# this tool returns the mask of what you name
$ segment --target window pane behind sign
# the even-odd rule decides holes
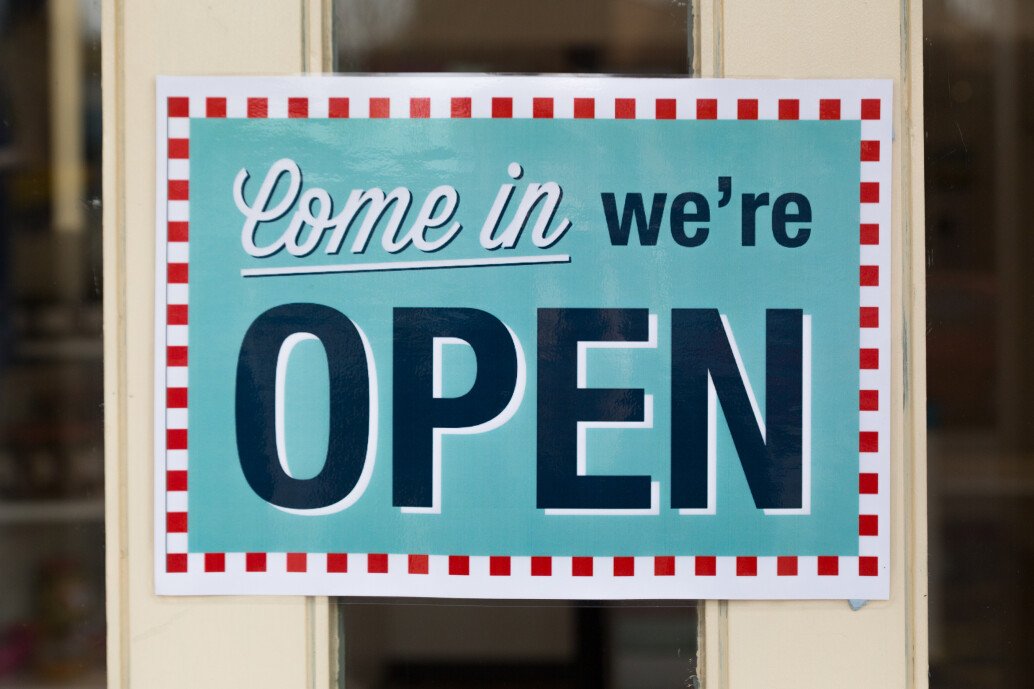
[[[369,602],[340,599],[338,610],[341,650],[340,684],[348,689],[469,688],[480,687],[533,688],[670,688],[696,686],[697,607],[642,603],[609,605],[536,603],[502,605],[476,602],[425,601],[421,603]],[[335,70],[341,72],[487,72],[656,74],[689,75],[691,60],[688,3],[678,0],[528,0],[521,2],[485,2],[477,0],[335,0]]]

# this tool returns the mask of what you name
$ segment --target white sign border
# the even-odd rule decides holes
[[[890,80],[730,80],[559,76],[527,77],[415,75],[390,77],[158,77],[156,91],[155,452],[155,583],[159,595],[243,594],[430,597],[500,599],[885,599],[889,598],[891,308],[892,84]],[[859,400],[859,556],[767,557],[660,554],[648,557],[527,557],[389,553],[192,553],[188,551],[188,475],[189,461],[187,380],[189,337],[189,137],[191,117],[282,117],[513,117],[683,119],[841,119],[861,122]]]

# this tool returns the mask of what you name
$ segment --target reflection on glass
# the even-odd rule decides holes
[[[527,604],[480,602],[382,604],[340,601],[339,634],[342,650],[340,684],[348,689],[485,688],[522,689],[664,689],[696,686],[697,607],[693,606]],[[690,67],[689,20],[687,0],[527,0],[523,2],[485,2],[481,0],[335,0],[336,71],[355,72],[543,72],[689,75]]]
[[[100,256],[100,1],[64,0],[33,2],[0,0],[0,562],[0,687],[104,687],[104,564]]]

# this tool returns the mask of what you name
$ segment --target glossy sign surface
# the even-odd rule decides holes
[[[156,568],[159,593],[282,593],[523,598],[886,597],[889,325],[889,84],[869,81],[790,82],[575,78],[424,77],[301,79],[163,79],[159,83]]]

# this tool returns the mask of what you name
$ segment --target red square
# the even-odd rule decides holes
[[[736,576],[757,576],[757,558],[752,556],[747,557],[736,557]]]
[[[167,278],[168,283],[173,284],[184,284],[188,283],[189,271],[189,264],[185,263],[168,263]]]
[[[859,536],[878,536],[878,515],[859,515]]]
[[[881,115],[881,103],[879,99],[863,99],[861,102],[861,119],[865,120],[880,119]]]
[[[166,407],[171,409],[186,408],[188,405],[188,388],[178,387],[176,388],[167,388],[166,403]]]
[[[862,182],[860,185],[860,203],[878,203],[880,196],[878,182]]]
[[[167,429],[166,436],[166,448],[169,450],[183,450],[187,449],[187,441],[188,437],[186,429]]]
[[[172,201],[189,199],[189,180],[168,180],[168,200]]]
[[[636,113],[636,104],[635,99],[629,98],[617,98],[615,101],[615,119],[635,119]]]
[[[839,99],[820,99],[819,110],[819,116],[821,120],[839,120],[841,115],[841,103]]]
[[[370,98],[369,107],[369,118],[388,118],[390,115],[390,98]]]
[[[268,99],[264,98],[247,98],[247,118],[268,118]]]
[[[820,576],[835,576],[838,574],[839,564],[839,558],[835,556],[819,556],[817,569]]]
[[[186,554],[180,553],[175,554],[167,554],[166,559],[166,571],[170,573],[183,573],[187,572],[188,559]]]
[[[185,97],[169,97],[167,103],[167,113],[168,117],[189,117],[189,98]]]
[[[613,572],[614,576],[634,576],[635,562],[634,557],[613,557]]]
[[[430,98],[410,98],[410,118],[430,118]]]
[[[451,98],[451,117],[456,118],[471,118],[471,98]]]
[[[861,245],[877,245],[879,242],[879,228],[878,224],[867,224],[860,224],[860,229]]]
[[[410,554],[408,557],[408,570],[410,574],[428,574],[429,570],[429,557],[425,554]]]
[[[168,224],[168,239],[170,242],[181,241],[189,241],[189,223],[185,221],[170,221]]]
[[[712,556],[697,556],[695,559],[695,574],[698,576],[716,576],[716,557]]]
[[[266,553],[245,553],[245,568],[247,572],[265,572],[267,568],[267,557]]]
[[[189,139],[181,139],[168,139],[168,157],[171,159],[189,159]]]
[[[349,98],[333,97],[329,99],[329,109],[328,113],[330,118],[348,118],[350,114]]]
[[[512,118],[512,98],[493,97],[492,100],[492,118]]]
[[[347,573],[348,569],[348,555],[345,553],[328,553],[327,558],[327,569],[328,573]]]
[[[779,120],[799,120],[799,100],[795,99],[780,99],[778,106]]]
[[[654,558],[654,572],[655,576],[674,576],[675,572],[675,558],[672,556],[658,556]]]
[[[861,473],[859,476],[859,494],[878,494],[878,474],[874,473]]]
[[[878,452],[878,432],[870,431],[863,431],[859,433],[859,452]]]
[[[167,529],[167,533],[186,533],[188,529],[188,516],[187,512],[168,512],[166,521]]]
[[[554,114],[554,104],[552,98],[533,98],[533,118],[553,118]]]
[[[368,554],[367,559],[368,560],[367,567],[368,573],[388,573],[388,558],[387,554]]]
[[[717,99],[698,99],[696,105],[696,115],[698,120],[712,120],[717,119]]]
[[[171,284],[184,284],[188,282],[189,272],[189,264],[185,263],[169,263],[167,269],[167,282]]]
[[[167,365],[171,367],[176,366],[186,366],[188,363],[188,348],[184,346],[169,346],[167,349]]]
[[[798,558],[795,556],[781,556],[777,558],[777,576],[797,576],[798,572]]]
[[[863,556],[859,558],[859,576],[878,576],[878,557],[872,556]]]
[[[205,553],[204,558],[204,572],[225,572],[225,553]]]
[[[880,142],[877,140],[862,140],[860,146],[860,155],[861,161],[868,162],[876,162],[880,160]]]
[[[551,557],[545,556],[533,556],[531,559],[531,576],[551,576]]]
[[[860,327],[865,328],[875,328],[879,327],[879,307],[860,307]]]
[[[676,119],[676,99],[656,99],[656,119]]]
[[[860,411],[878,411],[879,406],[878,401],[878,390],[860,390]]]
[[[737,118],[741,120],[754,120],[758,119],[758,103],[757,99],[739,99],[737,102]]]
[[[166,487],[167,491],[186,491],[188,488],[188,476],[187,471],[181,470],[168,470],[166,476]]]
[[[288,98],[288,118],[308,118],[308,98]]]
[[[306,572],[307,568],[307,557],[305,553],[287,553],[286,560],[286,570],[290,573],[299,573]]]
[[[448,561],[448,570],[450,575],[457,575],[464,576],[469,575],[469,556],[449,556]]]
[[[226,98],[218,98],[212,97],[206,99],[206,117],[211,118],[226,118]]]
[[[860,267],[860,286],[879,286],[879,267],[871,265],[864,265]]]
[[[172,325],[182,325],[188,323],[188,306],[184,304],[171,304],[167,306],[167,324]]]
[[[593,98],[574,98],[574,117],[577,119],[594,119],[594,104],[595,102]]]
[[[492,556],[490,559],[490,576],[510,576],[511,572],[511,559],[507,556]]]
[[[572,576],[592,576],[593,572],[593,557],[572,557]]]
[[[860,350],[860,368],[866,370],[877,370],[879,367],[879,350],[874,348],[864,348]]]

